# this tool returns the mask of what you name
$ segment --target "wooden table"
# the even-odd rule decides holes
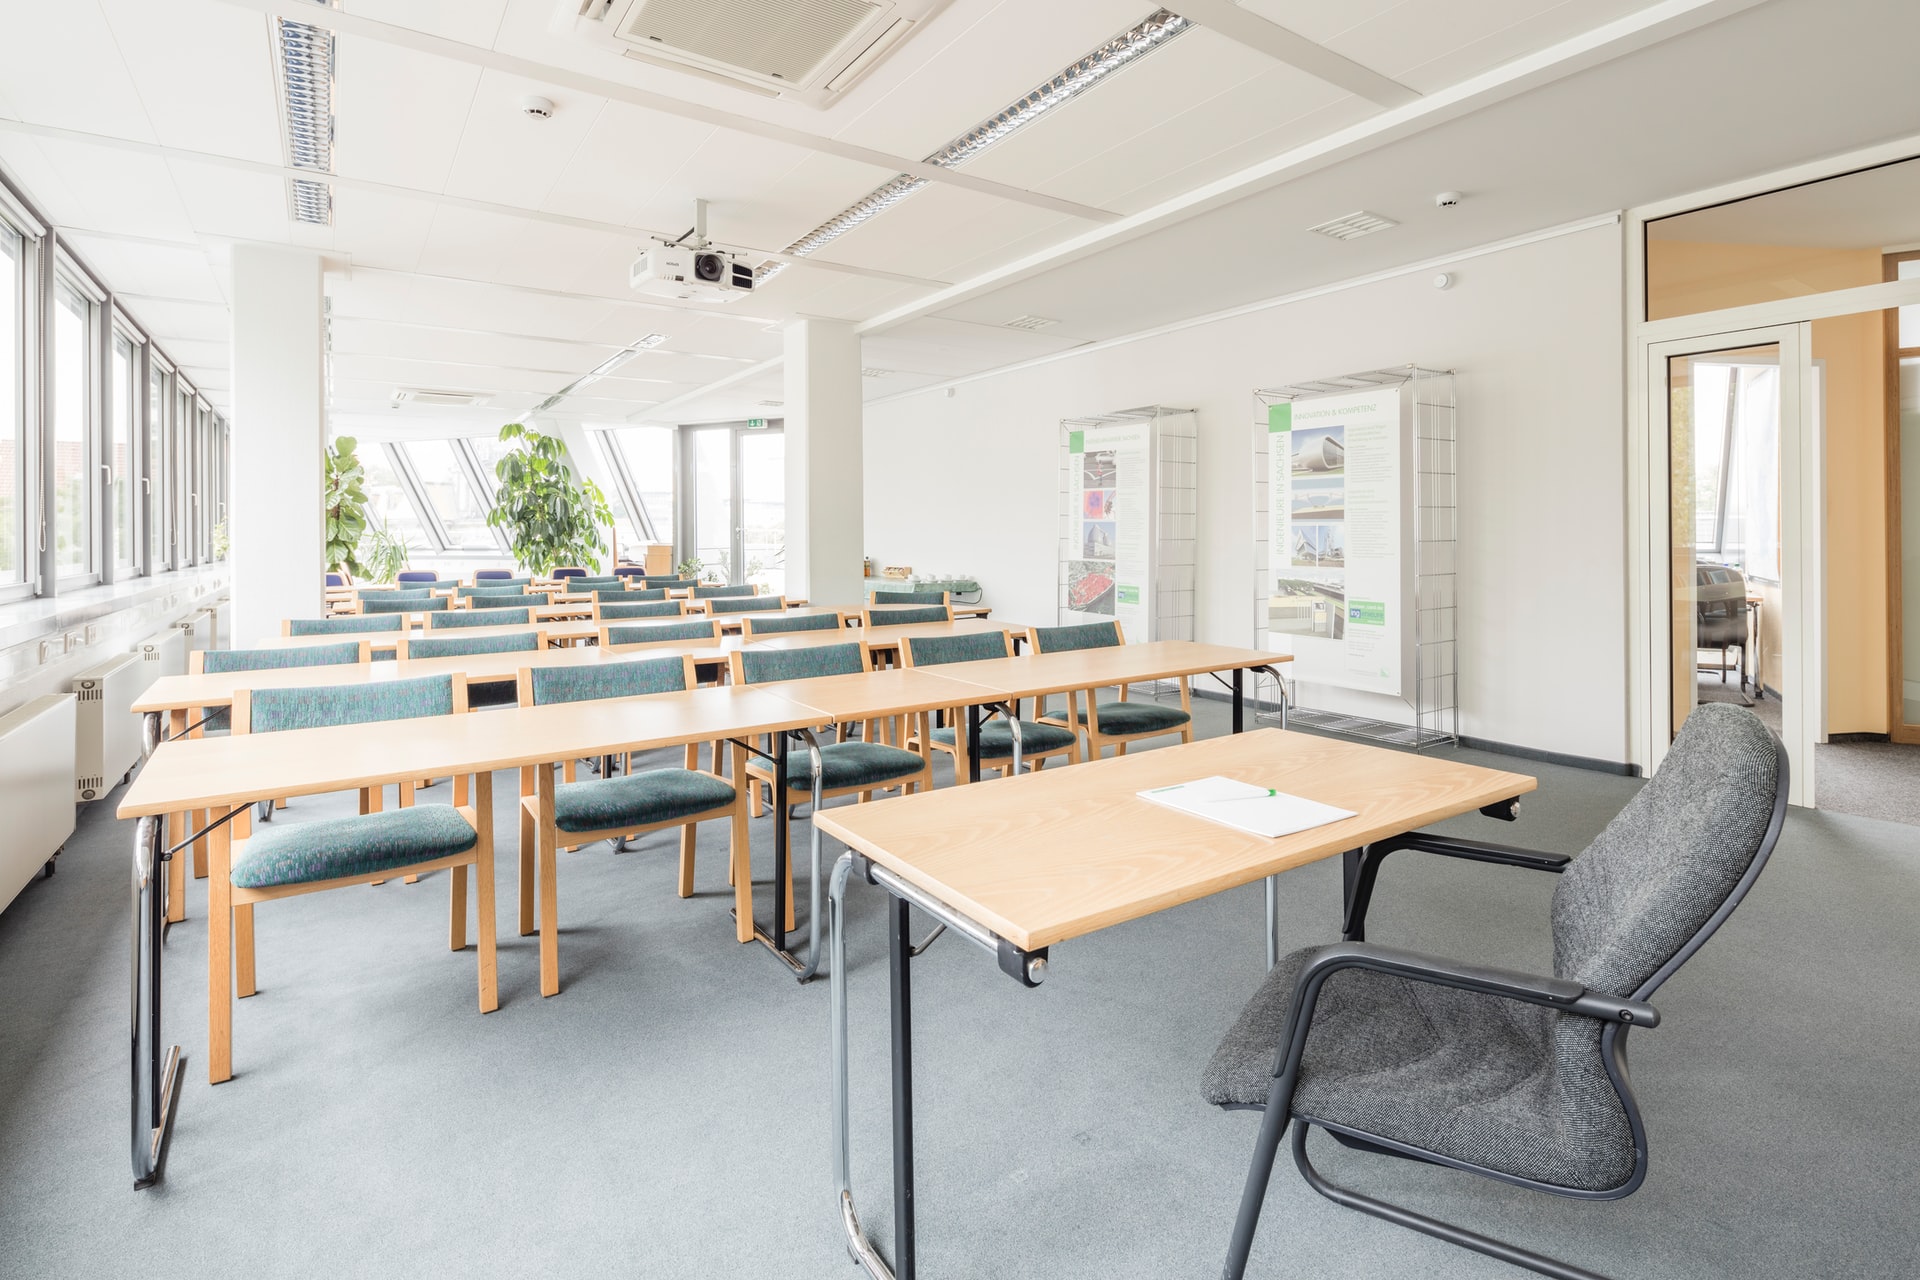
[[[777,782],[785,786],[787,733],[826,722],[827,713],[751,686],[721,686],[633,699],[601,700],[409,720],[178,741],[157,745],[123,797],[117,816],[137,819],[135,840],[136,907],[133,1123],[136,1183],[150,1183],[157,1175],[172,1121],[178,1046],[167,1055],[164,1073],[159,1045],[162,999],[159,938],[164,926],[157,864],[169,857],[161,820],[164,815],[199,809],[211,813],[209,909],[209,1081],[216,1084],[231,1078],[231,908],[229,816],[261,799],[359,789],[426,776],[475,776],[476,791],[496,770],[537,767],[582,756],[611,755],[725,739],[745,744],[758,734],[772,734]],[[542,986],[557,989],[557,915],[553,872],[542,871]],[[753,925],[750,874],[735,872],[739,941],[751,940]],[[533,880],[524,841],[520,861],[523,914]],[[776,893],[784,890],[784,865],[776,874]],[[147,718],[150,744],[159,717]],[[736,785],[745,786],[744,768],[736,770]],[[784,837],[777,837],[776,856],[784,854]]]
[[[889,891],[895,1194],[895,1262],[900,1280],[914,1277],[913,1152],[909,903],[995,955],[1001,968],[1027,988],[1045,978],[1048,948],[1104,928],[1246,884],[1331,856],[1356,856],[1371,843],[1519,796],[1537,785],[1532,777],[1374,747],[1268,729],[1010,778],[996,783],[833,809],[816,817],[816,826],[853,847],[834,867],[830,951],[837,1207],[854,1257],[877,1280],[896,1276],[858,1225],[851,1187],[844,900],[847,881],[859,874]],[[1136,792],[1219,774],[1353,810],[1357,816],[1276,840],[1250,835],[1141,800]]]

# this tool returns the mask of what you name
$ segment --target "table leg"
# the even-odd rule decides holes
[[[788,870],[790,854],[789,816],[791,807],[788,762],[788,734],[783,731],[773,734],[773,756],[775,837],[772,935],[774,952],[783,954],[787,950],[785,938],[786,926]]]
[[[913,1280],[916,1271],[913,1190],[913,1146],[910,967],[913,944],[910,934],[909,905],[905,899],[889,896],[889,947],[894,1170],[895,1270],[896,1280]],[[977,707],[972,713],[977,722]]]
[[[1244,727],[1243,691],[1243,670],[1235,667],[1231,673],[1231,731],[1236,734],[1241,733]]]
[[[977,703],[968,705],[966,709],[967,723],[966,727],[968,750],[968,778],[970,783],[978,783],[981,779],[980,749],[981,731],[981,722],[980,707]]]
[[[165,823],[155,815],[137,821],[132,866],[132,968],[131,1149],[135,1189],[153,1186],[162,1176],[178,1093],[180,1054],[177,1044],[161,1055],[162,972],[162,940],[166,923],[159,860],[180,864],[180,857],[168,858]]]
[[[1279,875],[1266,877],[1264,884],[1266,958],[1268,971],[1277,965],[1279,957]]]
[[[210,834],[208,905],[208,992],[209,1084],[217,1084],[231,1079],[233,982],[232,959],[232,914],[230,872],[231,839],[230,828],[224,821],[230,812],[225,806],[209,809],[210,817],[221,822]]]

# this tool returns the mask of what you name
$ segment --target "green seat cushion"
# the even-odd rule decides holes
[[[672,768],[645,771],[617,778],[558,784],[554,792],[554,822],[559,831],[582,832],[624,829],[672,821],[731,804],[735,794],[733,782],[701,771]]]
[[[1134,701],[1122,702],[1115,701],[1098,703],[1099,728],[1102,734],[1121,735],[1171,731],[1187,725],[1191,718],[1188,713],[1176,707],[1170,707],[1151,702]],[[1088,713],[1083,707],[1078,714],[1081,724],[1089,723]]]
[[[823,745],[821,749],[825,790],[884,785],[920,772],[925,763],[917,753],[883,744],[853,741]],[[789,789],[810,791],[812,786],[812,764],[810,754],[803,749],[790,749],[788,757]]]
[[[1022,720],[1021,725],[1023,754],[1030,755],[1066,748],[1074,742],[1077,734],[1062,726]],[[1011,758],[1013,744],[1011,727],[1007,721],[997,719],[982,723],[979,754],[982,759]],[[935,742],[948,746],[954,746],[958,730],[954,727],[933,729],[932,737]]]
[[[258,830],[245,844],[231,868],[230,881],[235,887],[261,889],[389,871],[457,854],[473,848],[477,839],[474,829],[449,805],[423,805],[367,815],[293,824],[276,823]]]

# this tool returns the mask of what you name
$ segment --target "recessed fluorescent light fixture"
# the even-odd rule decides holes
[[[334,37],[330,30],[277,17],[274,21],[278,50],[278,70],[285,111],[288,165],[324,174],[332,172],[333,129]],[[322,226],[331,224],[332,205],[330,184],[318,179],[293,178],[289,180],[290,211],[294,221]],[[333,7],[329,0],[315,0],[323,7]]]
[[[1088,53],[986,120],[924,158],[924,163],[944,168],[958,168],[1052,110],[1081,95],[1117,71],[1152,52],[1194,25],[1186,18],[1163,8]],[[806,257],[903,200],[929,183],[927,179],[901,174],[806,234],[782,251],[788,257]],[[757,282],[765,282],[786,268],[786,262],[770,261],[756,271]]]
[[[1397,226],[1398,222],[1380,215],[1362,210],[1330,220],[1309,228],[1309,232],[1323,235],[1342,241],[1352,240]]]

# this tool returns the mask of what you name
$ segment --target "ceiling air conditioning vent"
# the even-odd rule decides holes
[[[409,404],[456,407],[465,407],[485,404],[491,393],[470,391],[403,387],[394,390],[393,399],[394,404]]]
[[[564,0],[561,19],[595,44],[632,58],[825,108],[875,67],[909,35],[951,0]]]
[[[1004,323],[1003,327],[1024,331],[1037,331],[1058,323],[1056,319],[1029,314],[1017,317]]]
[[[1308,228],[1308,232],[1320,234],[1342,241],[1350,240],[1397,226],[1397,222],[1386,217],[1362,210]]]

